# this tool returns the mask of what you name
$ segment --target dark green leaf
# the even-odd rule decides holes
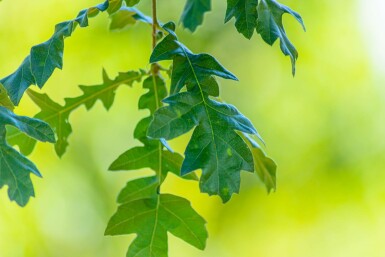
[[[182,166],[182,175],[186,174],[197,169],[202,169],[203,172],[200,183],[201,191],[221,196],[224,202],[228,201],[233,193],[239,192],[240,178],[240,171],[244,170],[253,172],[254,168],[252,155],[247,145],[236,132],[237,131],[253,134],[257,134],[255,129],[248,119],[241,114],[233,106],[216,102],[200,91],[194,91],[192,92],[182,92],[168,98],[164,101],[170,105],[162,108],[157,111],[151,124],[148,133],[150,137],[170,139],[177,137],[187,132],[196,126],[194,132],[185,152],[185,159]]]
[[[66,98],[64,106],[58,104],[53,101],[45,94],[40,94],[31,90],[28,91],[28,94],[34,102],[38,105],[41,110],[36,116],[36,117],[45,121],[50,124],[55,131],[58,138],[57,142],[55,146],[56,153],[60,156],[64,154],[68,145],[68,136],[71,134],[72,130],[69,120],[70,113],[82,105],[88,110],[92,108],[96,101],[100,100],[107,110],[112,106],[114,99],[116,89],[121,85],[125,84],[131,86],[136,81],[140,81],[143,74],[131,71],[125,73],[121,73],[113,80],[109,79],[105,71],[103,69],[103,84],[92,86],[80,86],[80,89],[83,91],[83,95],[73,98]],[[28,153],[33,149],[34,144],[23,135],[13,132],[10,136],[10,142],[19,145],[23,152]]]
[[[228,22],[233,16],[236,19],[235,26],[238,32],[243,34],[246,38],[250,39],[252,36],[255,28],[257,24],[257,8],[258,0],[227,0],[227,8],[226,13],[225,22]]]
[[[228,201],[232,194],[239,191],[241,170],[254,171],[254,166],[252,154],[249,148],[242,138],[238,135],[237,131],[259,136],[257,132],[249,120],[244,116],[233,106],[218,102],[210,98],[209,94],[218,95],[217,84],[212,79],[212,75],[228,78],[237,79],[212,57],[206,54],[196,55],[179,42],[173,30],[175,25],[168,23],[164,27],[170,34],[157,45],[151,57],[151,61],[173,59],[172,89],[174,85],[174,94],[163,101],[169,105],[161,108],[156,112],[148,130],[148,135],[153,138],[159,138],[172,139],[186,133],[195,127],[192,137],[185,152],[185,159],[182,166],[182,175],[198,169],[202,169],[200,184],[201,191],[206,192],[211,195],[215,194],[220,196],[224,202]],[[186,84],[187,92],[179,92]],[[207,87],[212,87],[216,90],[208,91]]]
[[[274,0],[260,0],[258,7],[257,31],[261,36],[265,42],[271,45],[279,38],[280,40],[280,46],[283,53],[290,56],[292,64],[292,70],[293,76],[295,73],[295,63],[298,57],[298,52],[288,38],[284,29],[282,21],[282,16],[286,13],[291,14],[302,26],[305,31],[305,27],[303,21],[300,15],[292,10],[290,8],[279,3]]]
[[[198,79],[201,84],[204,91],[214,96],[218,95],[217,85],[216,81],[209,78],[213,75],[227,79],[238,80],[231,72],[226,69],[213,57],[207,54],[193,54],[188,48],[178,41],[177,37],[172,29],[174,27],[173,23],[169,23],[163,26],[169,33],[155,48],[150,58],[150,62],[156,62],[164,60],[173,60],[173,65],[171,85],[171,94],[177,93],[187,84],[195,84],[197,79]]]
[[[203,23],[203,19],[205,12],[207,12],[211,10],[211,0],[187,0],[181,17],[181,21],[184,27],[189,29],[189,30],[193,32],[196,30],[197,26],[201,25]]]
[[[128,197],[129,200],[120,206],[109,222],[105,234],[112,235],[137,234],[137,236],[130,246],[127,253],[127,257],[141,256],[152,257],[167,257],[168,248],[167,241],[167,231],[199,249],[204,249],[205,247],[207,236],[204,219],[192,209],[190,202],[183,198],[168,194],[162,194],[158,195],[153,193],[154,197],[133,200]]]
[[[75,19],[60,23],[55,26],[55,31],[49,40],[41,44],[35,46],[31,48],[30,54],[23,62],[17,70],[12,74],[0,80],[0,84],[1,82],[7,90],[11,100],[17,106],[25,90],[30,86],[34,84],[42,88],[56,68],[62,69],[63,63],[64,38],[71,36],[73,31],[77,25],[84,27],[88,26],[88,18],[94,16],[99,12],[107,10],[109,4],[108,0],[102,4],[80,11],[78,15]]]
[[[39,120],[23,116],[18,116],[4,107],[0,107],[0,189],[5,185],[8,185],[8,194],[11,201],[16,201],[21,206],[25,206],[31,196],[34,196],[34,191],[31,179],[30,178],[30,173],[41,176],[35,165],[25,157],[7,144],[6,139],[6,131],[5,126],[10,125],[15,127],[29,136],[34,138],[43,142],[55,142],[54,134],[49,125]]]

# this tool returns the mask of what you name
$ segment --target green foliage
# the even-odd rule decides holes
[[[18,69],[10,75],[0,80],[0,84],[1,82],[7,90],[11,100],[17,106],[26,89],[32,85],[38,85],[41,89],[56,68],[62,69],[63,65],[64,38],[71,36],[77,25],[84,27],[88,26],[88,18],[94,16],[100,11],[105,11],[108,7],[108,0],[102,4],[80,11],[78,15],[75,19],[56,24],[54,33],[49,40],[31,48],[30,55],[26,57]]]
[[[175,24],[169,23],[163,27],[170,33],[155,48],[149,61],[154,62],[169,59],[173,60],[173,68],[171,86],[172,95],[163,101],[170,105],[161,108],[156,112],[148,132],[149,137],[158,138],[173,139],[196,127],[185,152],[185,159],[182,166],[182,175],[201,168],[203,172],[200,181],[201,191],[213,195],[219,195],[225,203],[230,199],[232,194],[239,192],[241,170],[254,171],[253,157],[249,148],[236,131],[258,135],[256,130],[248,119],[244,116],[233,106],[221,103],[209,97],[210,89],[204,86],[209,84],[202,85],[202,81],[206,81],[213,75],[236,80],[235,76],[228,71],[211,56],[206,54],[194,54],[182,44],[178,40],[173,30]],[[187,84],[187,92],[178,92]]]
[[[41,176],[35,165],[29,160],[7,144],[6,139],[6,125],[10,125],[25,133],[29,136],[43,142],[55,142],[55,138],[52,130],[49,125],[39,120],[23,116],[18,116],[11,111],[0,105],[0,185],[1,189],[4,185],[8,185],[8,193],[10,200],[15,201],[21,206],[26,205],[30,197],[35,195],[31,179],[30,178],[30,173]]]
[[[65,99],[65,105],[63,106],[55,102],[46,94],[41,94],[31,90],[27,92],[30,97],[41,110],[35,117],[46,121],[54,130],[58,139],[55,145],[55,150],[58,156],[62,156],[65,152],[68,145],[68,136],[71,134],[72,130],[69,120],[69,116],[74,110],[83,105],[85,106],[87,110],[91,109],[98,100],[102,102],[105,108],[109,110],[113,103],[115,96],[115,92],[118,87],[125,84],[131,86],[136,81],[140,81],[143,74],[138,72],[129,72],[121,73],[112,81],[107,74],[103,69],[103,83],[99,85],[89,86],[79,86],[83,93],[81,96]],[[23,153],[28,154],[33,150],[35,141],[27,140],[24,135],[14,130],[11,130],[8,139],[11,144],[18,145]]]
[[[162,185],[170,172],[183,179],[199,181],[201,192],[220,196],[224,202],[229,201],[233,193],[239,193],[241,171],[255,172],[265,185],[268,192],[276,189],[276,164],[268,157],[255,139],[262,140],[252,123],[232,105],[225,103],[218,98],[220,93],[217,77],[236,81],[237,77],[224,67],[210,54],[195,54],[177,39],[175,23],[170,22],[165,25],[144,14],[134,7],[140,0],[108,0],[101,4],[81,11],[75,19],[56,24],[54,33],[48,41],[32,47],[30,53],[15,72],[0,80],[0,188],[7,184],[9,197],[23,207],[34,194],[30,173],[41,176],[35,165],[24,156],[32,153],[37,140],[54,143],[56,153],[61,157],[68,147],[68,138],[72,131],[69,115],[81,105],[90,110],[99,99],[108,111],[113,104],[117,88],[122,85],[132,86],[143,79],[143,88],[146,92],[139,98],[139,109],[148,110],[150,114],[138,123],[133,136],[141,142],[143,146],[133,146],[118,157],[108,168],[112,171],[129,171],[147,168],[153,171],[153,175],[146,177],[141,176],[128,182],[119,195],[117,200],[120,205],[108,224],[105,235],[137,234],[130,246],[126,256],[146,256],[159,257],[168,256],[167,232],[171,233],[199,249],[204,249],[208,235],[205,226],[205,221],[192,207],[188,200],[175,195],[162,193]],[[122,30],[140,21],[152,25],[153,31],[152,36],[155,47],[150,57],[151,70],[121,72],[112,80],[103,69],[103,81],[100,85],[80,86],[82,93],[79,97],[65,98],[65,105],[59,105],[46,94],[33,91],[28,87],[35,85],[42,88],[56,68],[63,69],[64,38],[71,36],[77,26],[88,27],[88,19],[105,10],[109,14],[111,30]],[[273,0],[228,0],[225,21],[230,21],[234,16],[236,29],[250,40],[255,29],[270,46],[279,38],[282,52],[291,57],[294,75],[298,53],[286,35],[282,22],[282,14],[289,13],[303,25],[303,21],[297,13]],[[211,10],[211,0],[187,0],[181,19],[183,26],[193,32],[202,23],[205,13]],[[25,91],[40,110],[33,119],[13,114],[14,105],[18,104]],[[190,131],[194,130],[183,156],[174,152],[166,142]],[[171,59],[173,66],[169,69],[162,68],[158,62]],[[169,90],[162,76],[163,72],[170,74],[171,81]],[[18,145],[20,153],[9,145]],[[200,177],[195,174],[195,170],[202,170]]]

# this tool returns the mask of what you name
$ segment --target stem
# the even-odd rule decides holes
[[[156,36],[157,38],[157,28],[158,24],[157,17],[157,9],[156,0],[152,0],[152,18],[153,22],[152,23],[152,48],[154,49],[156,45],[157,41]]]

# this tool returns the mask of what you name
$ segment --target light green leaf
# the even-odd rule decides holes
[[[144,168],[150,168],[156,172],[160,170],[162,175],[161,178],[162,183],[166,177],[168,172],[173,173],[178,176],[181,176],[180,172],[182,167],[183,157],[176,153],[171,153],[170,151],[160,149],[164,146],[158,145],[157,146],[135,147],[126,151],[121,155],[113,162],[109,168],[109,170],[113,171],[122,170],[136,170]],[[195,180],[197,179],[196,175],[192,173],[185,176],[186,179],[191,179]],[[161,165],[161,168],[158,166]]]
[[[125,73],[121,73],[113,80],[109,79],[105,71],[103,69],[103,84],[92,86],[79,86],[83,93],[81,96],[72,98],[66,98],[64,106],[58,104],[49,98],[47,94],[41,94],[28,89],[28,94],[34,102],[38,105],[41,110],[35,117],[45,121],[50,124],[55,131],[58,138],[57,142],[55,146],[56,153],[60,156],[64,154],[68,145],[68,136],[71,134],[72,130],[69,120],[69,116],[74,110],[83,105],[85,106],[87,110],[91,109],[96,102],[96,101],[100,100],[107,110],[112,106],[115,96],[116,89],[121,85],[125,84],[131,86],[136,81],[140,81],[143,74],[131,71]],[[34,145],[30,140],[26,140],[24,135],[13,132],[10,136],[10,142],[19,145],[23,152],[28,153],[32,150]]]
[[[257,24],[257,8],[258,0],[227,0],[227,8],[226,13],[225,22],[228,22],[233,16],[236,19],[235,26],[238,32],[243,34],[246,38],[250,39],[252,36],[254,31]]]
[[[138,234],[132,243],[129,248],[126,257],[140,256],[145,257],[168,257],[167,231],[199,249],[204,249],[205,247],[207,236],[204,219],[192,209],[190,202],[183,198],[168,194],[162,194],[158,195],[154,193],[152,198],[144,198],[133,200],[128,196],[129,200],[120,206],[109,222],[105,234],[108,235],[113,235]]]
[[[41,89],[56,68],[62,69],[63,63],[64,38],[71,36],[73,31],[77,25],[84,27],[88,26],[88,18],[94,16],[98,13],[107,10],[109,4],[108,0],[103,3],[93,7],[80,11],[78,15],[75,19],[56,24],[54,33],[49,40],[41,44],[32,47],[29,55],[15,72],[8,76],[0,80],[8,92],[10,98],[15,105],[19,105],[18,104],[26,89],[32,85],[38,85]]]
[[[188,29],[192,32],[194,32],[198,26],[202,24],[203,23],[203,19],[205,12],[207,12],[211,10],[211,0],[187,0],[181,17],[181,21],[184,27]]]
[[[14,105],[13,104],[10,100],[6,90],[2,84],[0,82],[0,106],[2,106],[12,111],[14,109]]]
[[[241,135],[248,144],[252,152],[255,167],[255,171],[258,175],[261,180],[265,185],[268,193],[269,193],[273,190],[276,191],[276,172],[277,166],[275,162],[271,158],[267,157],[265,153],[262,149],[259,144],[248,135],[246,133]]]
[[[4,107],[0,107],[0,188],[7,184],[8,188],[8,194],[11,201],[15,201],[21,206],[25,206],[31,196],[34,196],[34,191],[31,179],[30,178],[30,173],[41,176],[35,165],[25,157],[7,144],[6,139],[6,131],[5,126],[10,125],[15,127],[29,136],[34,138],[43,142],[55,142],[54,133],[48,124],[39,120],[23,116],[18,116],[6,108]]]
[[[110,16],[111,20],[110,26],[110,30],[120,30],[125,28],[128,26],[133,25],[138,21],[140,21],[148,24],[152,24],[152,18],[141,13],[138,9],[131,7],[122,7],[116,12]]]
[[[260,0],[258,7],[257,31],[261,36],[265,42],[271,45],[279,38],[280,40],[280,46],[283,53],[290,56],[292,65],[292,74],[295,75],[295,64],[298,57],[298,52],[288,38],[286,34],[285,30],[283,26],[282,19],[283,14],[287,13],[292,15],[302,26],[305,31],[305,27],[303,21],[300,15],[292,10],[288,7],[281,4],[274,0]]]

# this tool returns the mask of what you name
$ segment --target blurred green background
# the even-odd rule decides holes
[[[360,0],[318,1],[280,0],[303,15],[308,32],[304,33],[293,18],[284,16],[287,32],[300,53],[295,79],[291,75],[290,60],[281,54],[277,43],[271,48],[256,35],[249,42],[236,32],[232,22],[223,26],[225,1],[213,0],[213,13],[206,15],[204,25],[193,35],[179,28],[180,39],[195,52],[207,52],[212,54],[239,78],[239,82],[221,81],[222,99],[234,104],[253,122],[267,143],[267,152],[278,164],[278,192],[267,195],[264,187],[255,175],[243,174],[242,191],[224,206],[218,198],[200,194],[196,183],[183,181],[170,175],[163,190],[175,192],[190,199],[193,205],[208,221],[209,238],[206,250],[202,252],[169,235],[170,257],[216,256],[225,257],[364,257],[385,257],[385,118],[385,47],[384,16],[381,12],[385,6],[381,0]],[[108,165],[126,149],[139,144],[133,137],[134,124],[148,113],[137,110],[137,99],[143,92],[138,83],[133,88],[121,87],[111,111],[106,112],[100,103],[87,113],[83,106],[71,115],[74,133],[70,137],[70,148],[61,160],[56,156],[51,145],[40,143],[30,158],[36,163],[43,175],[43,179],[33,177],[37,196],[24,209],[8,201],[5,187],[0,192],[0,257],[101,257],[124,256],[132,236],[103,237],[106,222],[116,209],[115,198],[128,179],[142,173],[138,172],[107,172]],[[151,50],[150,27],[142,24],[120,33],[109,32],[107,15],[103,14],[90,21],[91,27],[76,30],[72,37],[66,40],[63,71],[56,71],[43,90],[62,104],[64,97],[76,96],[81,93],[77,85],[94,85],[100,83],[102,66],[113,77],[120,71],[149,67],[148,60]],[[0,78],[14,71],[29,52],[30,47],[48,39],[56,23],[73,18],[80,9],[99,4],[97,0],[70,1],[66,0],[5,0],[0,3]],[[159,16],[162,21],[178,20],[185,0],[159,0]],[[34,115],[38,110],[26,96],[16,111],[20,114]],[[186,137],[171,142],[172,146],[182,152],[186,144]],[[147,14],[150,10],[149,1],[142,0],[141,10]]]

